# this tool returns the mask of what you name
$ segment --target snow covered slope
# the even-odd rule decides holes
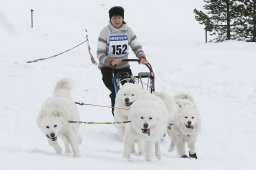
[[[205,44],[203,28],[194,20],[193,8],[202,9],[202,1],[172,0],[149,1],[145,0],[111,0],[107,1],[101,0],[79,0],[66,2],[59,0],[33,0],[11,0],[3,2],[3,0],[0,3],[0,75],[0,166],[2,170],[63,169],[110,169],[114,170],[121,169],[190,169],[198,170],[213,169],[231,169],[236,170],[247,169],[253,169],[256,150],[254,146],[256,142],[255,130],[256,108],[256,78],[255,74],[256,56],[256,44],[232,41],[216,44]],[[176,153],[167,152],[170,141],[168,137],[164,138],[161,144],[161,148],[163,155],[160,161],[145,162],[135,155],[129,163],[122,158],[123,142],[118,137],[116,130],[112,125],[81,125],[81,130],[83,141],[81,148],[81,157],[73,159],[70,155],[56,155],[37,126],[36,119],[40,107],[43,101],[51,95],[56,82],[63,77],[69,77],[73,82],[74,87],[72,95],[75,101],[103,105],[110,105],[109,93],[102,83],[100,71],[90,61],[86,45],[81,46],[56,58],[27,65],[26,61],[50,56],[70,48],[85,40],[85,27],[88,31],[93,54],[95,54],[98,35],[100,30],[108,23],[108,9],[114,5],[122,5],[125,9],[125,19],[137,34],[152,65],[156,76],[156,90],[165,90],[172,94],[185,91],[191,93],[195,99],[202,117],[202,130],[198,140],[196,148],[199,159],[180,159]],[[106,108],[87,106],[78,106],[83,121],[113,121],[110,108]],[[146,69],[143,65],[132,64],[132,69],[135,74]],[[34,9],[34,29],[30,28],[30,9]],[[131,53],[131,58],[135,57]]]

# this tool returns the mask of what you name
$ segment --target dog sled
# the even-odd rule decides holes
[[[129,73],[125,72],[120,72],[116,74],[114,74],[114,68],[113,70],[112,75],[115,91],[115,93],[116,95],[121,86],[122,85],[127,82],[131,83],[135,83],[141,85],[143,89],[144,89],[150,92],[151,93],[155,91],[155,78],[153,70],[150,64],[148,62],[145,66],[149,69],[148,70],[147,72],[138,72],[138,74],[136,75],[129,75]],[[124,59],[121,61],[126,62],[135,62],[140,63],[140,60],[138,59]]]
[[[115,68],[113,69],[112,74],[112,78],[114,86],[115,92],[115,96],[117,93],[122,85],[128,82],[130,83],[139,84],[143,89],[152,93],[155,91],[155,76],[152,68],[149,62],[145,65],[142,65],[147,67],[146,71],[142,71],[137,73],[136,76],[133,72],[133,75],[131,75],[127,72],[119,72],[115,74]],[[106,122],[97,122],[79,121],[69,121],[69,123],[88,124],[122,124],[129,123],[132,121]],[[89,105],[93,106],[102,107],[112,108],[112,107],[100,105],[86,103],[80,102],[74,102],[77,104],[82,106],[83,105]],[[140,60],[138,59],[124,59],[121,61],[125,62],[129,62],[140,63]],[[120,109],[126,109],[124,108],[117,108]]]

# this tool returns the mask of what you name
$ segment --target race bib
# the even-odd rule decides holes
[[[109,39],[109,53],[108,53],[110,57],[121,57],[127,54],[128,52],[128,35],[121,35],[111,36],[110,34]]]

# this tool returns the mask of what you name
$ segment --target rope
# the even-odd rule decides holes
[[[98,64],[95,60],[91,52],[91,48],[89,42],[88,34],[87,33],[87,29],[85,29],[86,33],[86,40],[75,46],[69,49],[57,54],[53,55],[49,57],[41,58],[33,60],[28,61],[25,63],[34,63],[40,61],[46,60],[49,59],[54,58],[67,52],[72,50],[85,43],[86,41],[87,43],[88,51],[90,56],[91,62],[96,65],[98,65]]]
[[[80,102],[76,102],[74,103],[82,106],[85,105],[95,106],[100,107],[112,108],[119,109],[128,110],[130,109],[124,108],[114,107],[101,105],[91,104]]]
[[[34,60],[28,61],[25,63],[34,63],[40,61],[41,61],[49,59],[54,58],[65,53],[74,49],[88,41],[88,39],[86,39],[86,40],[75,46],[69,49],[62,52],[49,57],[41,58]]]
[[[86,33],[87,44],[88,50],[90,57],[92,63],[96,65],[98,65],[98,64],[95,60],[91,52],[91,48],[89,44],[89,40],[87,32],[87,29],[85,29]]]
[[[87,124],[119,124],[130,123],[131,121],[117,122],[95,122],[81,121],[67,121],[70,123]]]

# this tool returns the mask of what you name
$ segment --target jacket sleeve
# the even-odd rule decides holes
[[[130,46],[132,50],[136,56],[137,58],[142,59],[140,58],[145,58],[145,54],[142,48],[142,46],[139,42],[136,35],[131,28],[127,29],[129,30],[130,44]]]
[[[98,38],[97,51],[97,57],[100,63],[102,63],[104,65],[110,66],[112,60],[111,59],[107,57],[108,51],[108,45],[107,41],[108,35],[108,31],[106,27],[104,27],[102,31],[101,30],[100,34]]]

